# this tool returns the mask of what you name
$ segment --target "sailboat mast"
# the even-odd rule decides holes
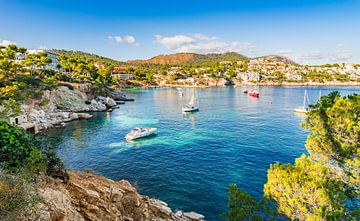
[[[307,91],[306,89],[304,93],[303,107],[305,110],[306,106],[304,105],[306,105]]]

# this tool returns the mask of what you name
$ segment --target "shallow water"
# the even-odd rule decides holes
[[[179,96],[176,89],[153,89],[128,91],[129,96],[135,98],[135,102],[129,102],[111,113],[97,113],[93,119],[68,123],[68,127],[49,132],[48,137],[67,167],[76,170],[90,169],[115,180],[126,179],[135,184],[141,193],[166,201],[173,210],[195,211],[205,215],[207,220],[219,220],[219,214],[227,209],[227,188],[232,183],[236,183],[241,188],[257,198],[261,198],[269,164],[274,162],[293,163],[295,158],[306,152],[305,145],[307,134],[299,125],[305,116],[293,113],[293,108],[302,105],[304,90],[308,89],[311,103],[317,102],[320,89],[323,96],[336,89],[343,95],[360,91],[360,87],[260,87],[261,98],[256,99],[243,93],[244,88],[230,88],[196,89],[200,106],[200,112],[183,115],[180,108],[189,100],[193,90],[186,89],[183,97]],[[132,143],[126,142],[123,138],[133,127],[158,127],[157,136]]]

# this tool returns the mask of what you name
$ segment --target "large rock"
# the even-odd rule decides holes
[[[101,102],[102,101],[97,101],[94,99],[92,100],[91,101],[91,102],[88,108],[89,108],[88,111],[105,111],[107,109],[106,105]]]
[[[115,100],[109,97],[106,97],[104,101],[104,104],[109,108],[111,108],[117,106],[117,104]]]
[[[70,172],[70,182],[66,185],[51,179],[40,184],[40,195],[43,199],[37,206],[35,212],[28,217],[28,220],[36,220],[43,221],[48,220],[53,221],[57,220],[70,221],[74,220],[105,221],[158,221],[163,220],[172,221],[196,221],[203,220],[203,216],[196,213],[184,213],[180,211],[173,213],[166,203],[159,200],[154,199],[138,194],[135,188],[128,182],[124,180],[117,182],[98,176],[87,173],[80,173]]]
[[[54,105],[59,109],[63,111],[80,112],[85,111],[89,111],[89,106],[84,102],[88,100],[88,96],[84,93],[76,90],[72,90],[65,86],[61,86],[51,92],[45,96],[50,101],[48,102]]]

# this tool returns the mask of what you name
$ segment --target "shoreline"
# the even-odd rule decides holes
[[[324,83],[314,82],[306,82],[302,83],[294,82],[271,83],[270,83],[269,82],[265,83],[245,83],[225,85],[210,86],[208,85],[181,85],[171,84],[161,85],[130,87],[118,89],[121,90],[142,89],[164,88],[218,88],[222,88],[230,86],[242,87],[243,86],[277,86],[282,87],[280,86],[293,87],[303,87],[307,86],[312,87],[335,87],[339,86],[346,87],[346,86],[351,87],[355,87],[360,86],[360,82],[328,82]]]

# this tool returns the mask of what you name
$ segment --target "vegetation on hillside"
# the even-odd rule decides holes
[[[318,104],[312,106],[303,125],[310,133],[305,146],[309,152],[309,156],[303,155],[295,160],[295,165],[287,164],[283,165],[278,163],[271,165],[268,171],[268,180],[264,187],[265,201],[274,201],[279,214],[286,216],[293,220],[360,220],[360,196],[360,124],[359,120],[360,112],[360,95],[351,95],[347,97],[341,97],[336,91],[326,96],[322,97]],[[248,196],[246,201],[236,198],[237,195],[246,195],[239,189],[231,185],[229,195],[230,199],[229,206],[229,211],[225,213],[227,220],[246,220],[256,215],[257,220],[263,220],[265,212],[259,213],[259,203],[255,203],[253,199]],[[235,213],[239,219],[233,219]],[[244,209],[244,202],[249,208]]]
[[[17,53],[25,53],[26,49],[18,47],[15,45],[10,45],[0,50],[0,118],[17,115],[20,111],[20,105],[28,100],[33,98],[40,99],[44,90],[49,90],[56,88],[60,82],[89,83],[94,84],[94,91],[101,91],[109,88],[113,82],[111,75],[111,71],[114,65],[107,63],[112,61],[99,56],[106,62],[102,63],[102,68],[95,67],[94,60],[90,59],[85,53],[65,53],[58,58],[60,62],[59,68],[64,71],[46,69],[45,66],[52,62],[46,53],[31,54],[27,54],[24,61],[14,59]],[[96,58],[97,56],[92,56]]]
[[[137,60],[129,61],[130,64],[146,64],[173,65],[199,64],[216,62],[227,61],[238,61],[249,60],[246,56],[239,54],[235,52],[229,52],[225,53],[215,53],[207,54],[185,53],[181,53],[166,55],[159,55],[154,57],[147,60]]]
[[[42,90],[51,89],[57,86],[57,81],[56,77],[60,73],[52,71],[41,68],[50,62],[46,54],[41,53],[36,55],[30,55],[21,63],[15,61],[15,57],[16,53],[23,53],[26,49],[18,47],[14,45],[9,45],[9,46],[0,50],[0,117],[15,115],[20,111],[20,103],[26,101],[26,99],[40,97],[42,94]]]
[[[61,161],[55,154],[54,150],[50,147],[44,141],[30,135],[26,132],[4,121],[0,121],[0,214],[1,220],[19,220],[21,216],[25,214],[38,202],[39,198],[37,197],[35,185],[33,183],[37,176],[42,175],[46,175],[61,179],[65,184],[69,178],[65,168]]]
[[[87,60],[88,61],[97,62],[100,64],[117,66],[126,64],[126,62],[124,62],[101,56],[94,54],[81,51],[73,51],[61,50],[53,49],[52,51],[61,55],[63,55],[67,57],[71,57],[75,59]]]

